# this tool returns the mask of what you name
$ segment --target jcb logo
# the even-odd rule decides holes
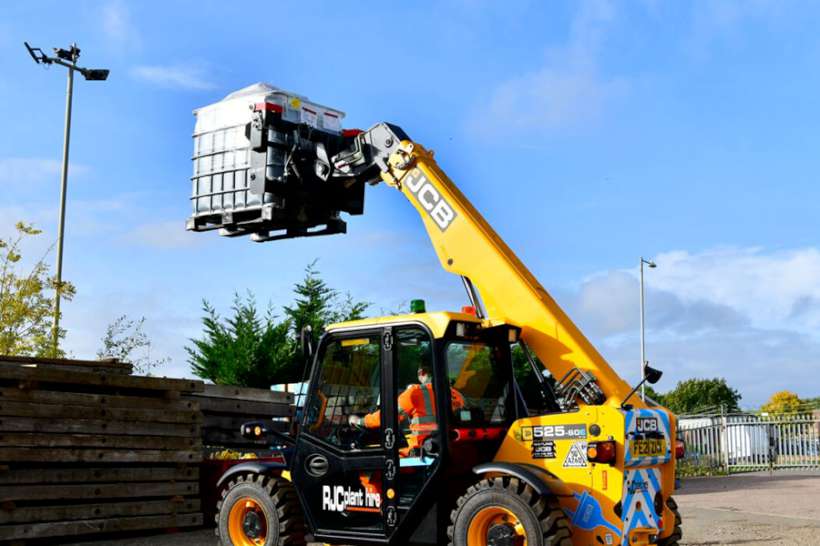
[[[418,169],[415,169],[406,176],[404,183],[407,188],[415,197],[419,203],[427,212],[431,218],[442,231],[445,231],[456,217],[456,213],[422,172]]]
[[[659,428],[658,425],[658,420],[653,417],[648,418],[638,418],[636,422],[636,431],[640,433],[653,432],[657,432]]]

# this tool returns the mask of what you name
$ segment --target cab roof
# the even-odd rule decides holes
[[[363,319],[332,324],[327,327],[327,332],[341,330],[379,326],[412,322],[419,322],[425,324],[431,331],[435,338],[443,337],[448,326],[453,321],[479,323],[483,322],[473,315],[465,313],[440,311],[442,312],[413,313]]]

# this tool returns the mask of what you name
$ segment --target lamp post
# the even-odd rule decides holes
[[[89,69],[76,65],[80,55],[80,50],[76,43],[72,44],[69,49],[54,48],[55,57],[48,56],[39,48],[32,48],[28,43],[23,42],[35,63],[45,65],[57,64],[68,68],[67,79],[64,136],[61,171],[61,181],[56,266],[56,288],[52,335],[52,342],[55,354],[58,348],[59,338],[60,304],[61,300],[63,253],[67,184],[72,107],[74,72],[79,71],[87,81],[103,81],[107,79],[109,74],[109,69]]]
[[[650,268],[656,268],[657,266],[653,261],[644,259],[642,256],[640,259],[640,342],[641,364],[641,379],[645,378],[645,368],[647,364],[645,353],[645,302],[644,279],[644,265],[646,265]],[[646,400],[645,389],[645,384],[641,384],[641,399]]]

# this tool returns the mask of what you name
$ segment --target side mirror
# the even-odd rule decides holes
[[[310,361],[312,358],[313,349],[312,344],[312,327],[309,325],[305,325],[300,332],[300,344],[301,350],[307,361]]]
[[[655,384],[662,378],[663,372],[648,365],[645,365],[645,375],[646,381],[650,384]]]
[[[646,364],[644,368],[644,377],[632,390],[624,399],[620,407],[623,409],[631,409],[632,406],[627,403],[628,401],[644,383],[655,384],[661,379],[662,375],[661,371]]]

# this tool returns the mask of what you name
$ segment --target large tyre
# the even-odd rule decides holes
[[[222,491],[221,500],[217,503],[216,532],[223,546],[294,546],[305,545],[305,528],[300,503],[291,483],[281,478],[248,473],[238,476]]]
[[[448,528],[449,546],[490,546],[494,544],[520,546],[526,542],[527,546],[572,546],[571,532],[568,520],[555,498],[539,496],[533,488],[514,477],[497,477],[482,480],[468,489],[465,495],[458,499],[456,508],[451,512],[451,524]]]
[[[674,518],[674,526],[672,534],[667,537],[661,539],[658,543],[661,546],[678,546],[682,536],[682,520],[675,500],[671,497],[669,497],[666,504],[669,509],[672,513]]]

